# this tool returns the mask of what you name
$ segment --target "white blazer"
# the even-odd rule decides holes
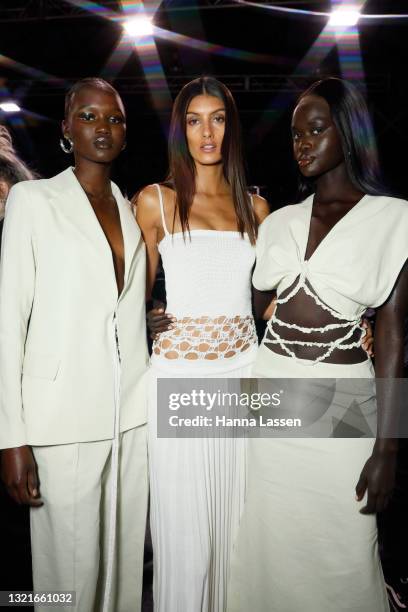
[[[112,190],[118,204],[125,248],[125,285],[119,301],[111,249],[95,214],[72,169],[68,169],[51,179],[22,182],[12,188],[8,198],[0,265],[0,449],[25,445],[47,445],[110,439],[114,436],[115,392],[117,388],[115,321],[116,317],[121,358],[120,393],[120,432],[142,424],[146,421],[146,376],[148,361],[145,321],[145,249],[140,230],[127,202],[116,185],[112,183]]]

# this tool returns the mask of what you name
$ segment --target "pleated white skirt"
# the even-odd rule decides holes
[[[256,438],[248,440],[248,471],[247,496],[236,545],[231,563],[231,576],[228,594],[228,612],[235,612],[358,612],[384,612],[389,611],[377,546],[376,516],[359,514],[359,509],[365,504],[355,500],[355,487],[361,471],[372,450],[374,440],[369,438],[329,439]],[[254,376],[276,378],[369,378],[374,375],[370,361],[350,366],[322,363],[312,367],[278,355],[261,345],[254,368]]]
[[[149,463],[151,494],[151,506],[150,515],[154,561],[154,576],[153,587],[155,612],[224,612],[226,608],[226,592],[229,575],[230,558],[235,541],[243,508],[246,486],[246,440],[242,438],[223,438],[219,437],[170,439],[157,437],[157,384],[157,378],[236,378],[249,377],[258,348],[254,347],[230,360],[201,362],[190,362],[153,357],[150,370],[149,417]]]

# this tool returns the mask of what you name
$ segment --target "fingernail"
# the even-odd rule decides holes
[[[38,490],[37,489],[33,489],[32,493],[34,497],[36,497],[38,493]]]

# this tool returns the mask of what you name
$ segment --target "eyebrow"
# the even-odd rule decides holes
[[[317,115],[319,116],[314,116],[313,118],[309,119],[308,123],[311,123],[317,120],[323,121],[327,120],[327,116],[321,116]]]
[[[225,108],[223,107],[220,108],[210,112],[210,114],[213,114],[221,111],[225,111]],[[203,113],[196,111],[198,112],[192,111],[187,111],[187,115],[191,114],[196,115],[203,114]]]
[[[81,106],[77,109],[78,111],[88,108],[86,109],[90,109],[90,110],[95,108],[96,107],[90,104],[86,104]],[[115,111],[112,112],[118,112],[124,116],[124,114],[122,110],[118,107],[117,108]]]
[[[321,121],[323,122],[327,121],[328,118],[324,116],[317,116],[310,119],[307,122],[308,125],[312,125],[313,124],[317,121]],[[295,123],[291,123],[291,127],[293,130],[296,126],[296,124]]]

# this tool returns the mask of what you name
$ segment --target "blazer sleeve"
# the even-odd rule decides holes
[[[33,230],[30,219],[29,184],[23,183],[12,187],[8,197],[3,232],[0,265],[0,448],[12,448],[25,445],[27,441],[22,396],[22,375],[25,343],[27,335],[29,320],[34,298],[35,280],[35,260]]]

